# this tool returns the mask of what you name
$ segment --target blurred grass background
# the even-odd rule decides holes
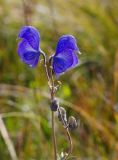
[[[21,27],[27,23],[36,27],[40,31],[41,37],[41,47],[49,56],[55,52],[56,45],[59,37],[64,34],[71,34],[76,37],[80,50],[83,54],[79,56],[80,62],[79,66],[60,77],[62,85],[57,95],[59,97],[61,105],[67,109],[68,116],[73,115],[78,119],[79,126],[75,131],[71,133],[73,140],[74,147],[72,160],[118,160],[118,1],[116,0],[43,0],[0,0],[0,121],[0,149],[0,160],[16,160],[10,157],[9,144],[6,144],[9,138],[12,140],[10,144],[14,144],[15,151],[19,160],[52,160],[51,121],[49,106],[49,92],[41,62],[39,64],[37,68],[31,69],[21,62],[17,54],[17,35]],[[55,116],[56,122],[56,133],[58,140],[58,149],[60,153],[68,147],[63,129]],[[5,137],[5,135],[1,131],[6,129],[9,135]]]

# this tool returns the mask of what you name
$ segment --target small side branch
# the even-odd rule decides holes
[[[67,158],[71,155],[72,151],[72,142],[70,134],[68,128],[66,128],[66,132],[68,137],[69,146],[69,150],[67,155],[65,156],[65,160],[67,160]]]
[[[64,115],[63,116],[61,110],[60,110],[60,107],[58,108],[58,111],[62,122],[62,124],[64,128],[67,135],[67,138],[68,138],[69,149],[67,155],[64,156],[63,158],[64,158],[64,160],[67,160],[71,154],[72,152],[72,139],[71,139],[71,135],[70,135],[69,129],[68,129],[68,124],[65,116],[66,116],[66,112],[65,112],[65,116]],[[63,113],[64,114],[64,113]],[[65,117],[65,118],[64,118]]]

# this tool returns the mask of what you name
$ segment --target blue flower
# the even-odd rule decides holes
[[[52,68],[53,66],[53,70],[56,76],[58,77],[63,73],[70,69],[75,67],[78,63],[78,57],[76,53],[79,52],[79,49],[77,45],[76,40],[72,35],[63,35],[59,40],[57,46],[55,54],[52,57],[53,61]],[[22,27],[19,33],[18,38],[22,39],[21,40],[18,45],[18,54],[23,62],[30,66],[30,67],[34,67],[38,64],[39,58],[39,57],[42,52],[40,48],[40,35],[37,29],[31,26],[26,26]]]
[[[76,53],[78,52],[79,54],[79,49],[77,45],[76,40],[72,35],[63,35],[59,40],[57,46],[55,54],[52,56],[53,60],[53,70],[56,76],[57,77],[58,77],[66,71],[77,66],[78,62],[78,57]]]
[[[23,62],[27,64],[31,67],[35,67],[38,63],[39,58],[40,54],[40,49],[39,45],[40,41],[40,35],[37,29],[31,26],[25,26],[23,27],[22,27],[19,33],[18,38],[21,38],[21,40],[18,45],[18,54]]]

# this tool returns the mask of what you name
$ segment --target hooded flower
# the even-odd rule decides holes
[[[78,57],[76,53],[78,52],[79,54],[79,49],[77,45],[76,40],[72,35],[63,35],[59,40],[57,46],[55,54],[52,56],[53,60],[53,70],[56,76],[58,77],[66,71],[77,66],[78,62]]]
[[[35,67],[38,63],[39,58],[40,54],[40,49],[39,45],[40,41],[40,35],[37,29],[31,26],[25,26],[23,27],[22,27],[19,33],[18,38],[21,38],[21,40],[18,45],[18,54],[23,62],[27,64],[31,67]]]

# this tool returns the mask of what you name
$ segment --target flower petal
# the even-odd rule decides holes
[[[64,50],[66,50],[70,49],[74,51],[79,51],[79,48],[78,50],[76,39],[71,35],[63,35],[59,40],[57,46],[55,55],[56,54],[66,51]]]
[[[32,48],[27,41],[28,40],[23,39],[18,45],[18,53],[22,61],[29,65],[31,67],[35,67],[37,65],[39,58],[40,53]]]
[[[38,50],[39,50],[39,47],[40,35],[37,29],[31,26],[26,26],[22,27],[18,36],[19,38],[23,38],[27,40],[32,47],[33,49]]]
[[[73,68],[78,65],[79,62],[77,54],[76,55],[73,51],[72,53],[73,59],[73,63],[71,67]]]
[[[57,77],[61,74],[68,70],[69,69],[73,68],[74,67],[78,64],[78,58],[76,54],[70,49],[71,50],[66,50],[66,51],[61,53],[57,55],[54,55],[53,58],[53,67],[54,73],[55,73]]]
[[[23,61],[24,62],[29,65],[29,66],[33,68],[34,67],[38,64],[39,59],[39,55],[35,54],[37,53],[31,52],[27,52],[24,54]]]

